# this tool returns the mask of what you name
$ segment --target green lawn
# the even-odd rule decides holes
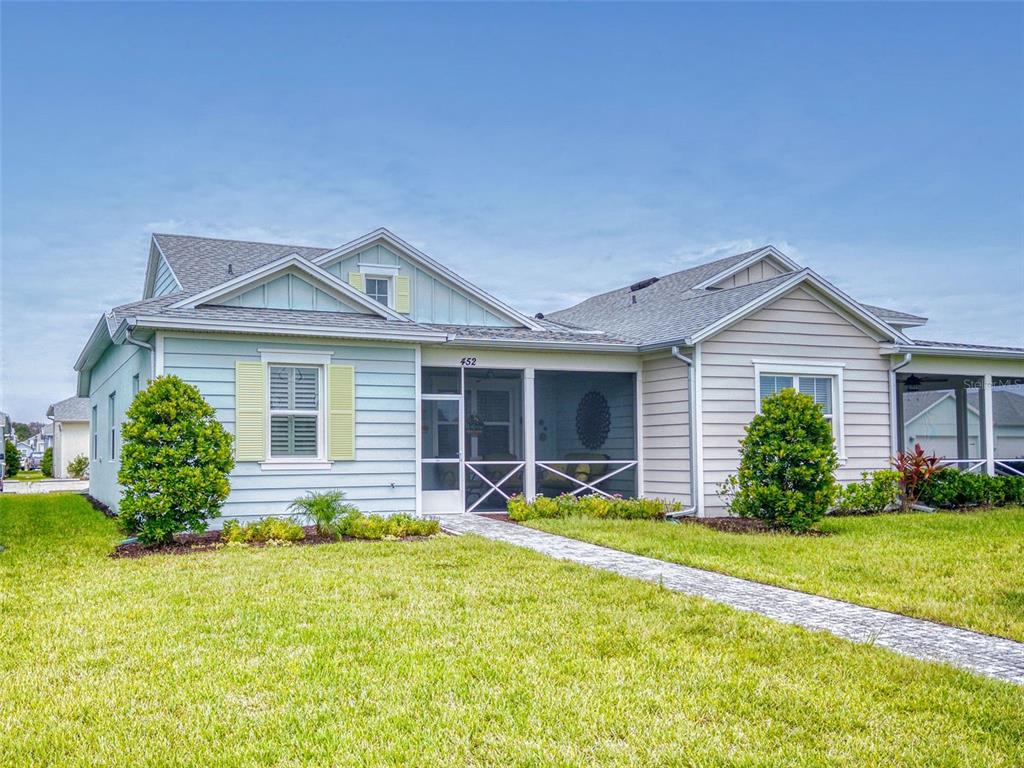
[[[359,542],[116,560],[105,557],[118,536],[113,525],[75,495],[0,497],[0,707],[0,765],[7,766],[288,766],[795,765],[1018,766],[1024,763],[1024,689],[804,630],[475,537],[443,537],[421,542]]]
[[[26,482],[41,480],[45,477],[40,470],[21,470],[13,477],[7,478],[10,480],[14,480]]]
[[[832,535],[825,537],[723,533],[699,525],[658,522],[576,519],[538,521],[529,525],[548,531],[639,554],[947,623],[1024,641],[1024,509],[1018,507],[967,513],[916,514],[826,518],[818,527]]]

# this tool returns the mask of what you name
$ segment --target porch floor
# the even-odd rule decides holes
[[[826,631],[844,639],[880,646],[914,658],[951,664],[983,675],[1024,685],[1024,643],[974,632],[888,612],[628,553],[539,531],[523,526],[473,514],[437,515],[443,530],[454,535],[472,534],[530,549],[548,556],[655,583],[675,591],[701,597],[739,609],[758,613],[780,621],[813,630]]]

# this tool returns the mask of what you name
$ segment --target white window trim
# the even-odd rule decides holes
[[[373,298],[367,290],[368,286],[366,281],[373,279],[376,280],[383,280],[387,282],[387,295],[388,301],[385,306],[393,309],[395,302],[395,282],[392,276],[388,275],[371,273],[372,272],[363,272],[364,292],[368,297]]]
[[[259,348],[261,360],[265,367],[266,383],[266,412],[265,460],[259,463],[263,471],[316,471],[330,469],[334,463],[327,458],[326,441],[326,371],[332,360],[332,353],[327,351],[297,351]],[[286,366],[313,367],[318,368],[318,408],[317,447],[318,453],[316,457],[272,457],[271,450],[270,366]]]
[[[839,461],[843,465],[847,460],[845,438],[844,377],[845,364],[826,361],[756,360],[752,361],[754,369],[754,378],[753,382],[755,409],[756,414],[761,414],[760,382],[761,374],[799,377],[800,375],[832,377],[834,410],[833,417],[833,428]]]

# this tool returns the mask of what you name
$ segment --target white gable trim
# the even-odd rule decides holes
[[[169,309],[191,308],[225,298],[284,273],[294,270],[302,273],[329,293],[345,303],[364,308],[370,314],[407,323],[411,321],[406,317],[376,302],[337,278],[330,273],[296,254],[291,254],[211,288],[170,305]]]
[[[834,308],[849,314],[855,322],[873,330],[886,338],[894,340],[898,343],[908,343],[909,339],[896,329],[865,309],[857,302],[808,268],[804,268],[776,287],[683,341],[688,345],[704,340],[722,331],[797,287],[803,285],[811,286]]]
[[[795,272],[801,270],[800,266],[772,246],[768,246],[761,249],[734,265],[716,274],[693,286],[692,290],[700,290],[705,289],[741,272],[754,264],[766,259],[774,262],[785,271]]]
[[[143,299],[152,298],[155,287],[155,282],[158,265],[161,259],[166,264],[177,285],[179,290],[183,290],[183,286],[163,253],[155,236],[151,236],[151,244],[149,260],[148,259],[143,295]]]
[[[404,257],[441,277],[498,314],[516,323],[534,330],[543,330],[542,326],[533,319],[515,309],[470,283],[460,276],[384,228],[380,228],[317,257],[313,260],[314,264],[325,267],[374,244],[382,242],[400,252]]]

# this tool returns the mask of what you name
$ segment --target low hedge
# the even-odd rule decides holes
[[[668,513],[681,510],[682,504],[661,499],[608,497],[597,494],[581,495],[563,494],[554,498],[541,495],[529,501],[522,495],[513,496],[507,503],[508,516],[514,521],[574,517],[586,517],[608,519],[655,520],[665,518]]]
[[[280,518],[268,517],[258,521],[243,524],[236,520],[229,520],[225,521],[222,529],[221,536],[224,541],[230,543],[275,542],[290,542],[305,539],[305,532],[303,527],[291,520]]]
[[[900,502],[900,474],[895,470],[879,470],[873,473],[862,472],[862,481],[848,484],[840,489],[832,513],[844,515],[875,514],[884,512],[898,506]]]
[[[952,468],[943,468],[935,473],[922,487],[919,502],[933,507],[954,508],[981,506],[1024,505],[1024,477],[1007,475],[997,476],[962,471]]]

